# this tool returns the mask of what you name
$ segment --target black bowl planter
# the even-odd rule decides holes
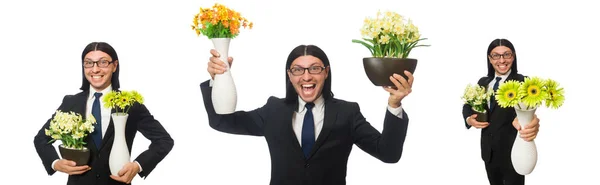
[[[476,109],[472,109],[474,112],[475,113],[477,114],[476,121],[481,122],[488,122],[487,114],[487,110],[486,112],[479,112],[474,110]]]
[[[366,73],[370,81],[376,86],[395,86],[389,78],[394,73],[398,74],[402,76],[408,81],[408,77],[404,74],[405,69],[413,74],[417,65],[417,59],[405,58],[386,58],[370,57],[368,58],[363,58],[363,65]]]
[[[73,149],[65,148],[62,144],[60,145],[59,146],[59,151],[61,155],[62,158],[76,162],[76,166],[80,166],[87,165],[88,162],[90,158],[90,150],[84,147],[85,148],[80,150],[78,149]]]

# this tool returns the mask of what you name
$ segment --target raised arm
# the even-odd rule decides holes
[[[225,133],[245,135],[262,136],[264,135],[263,129],[265,113],[264,107],[259,108],[248,112],[244,111],[237,111],[231,114],[223,115],[217,114],[214,109],[211,97],[212,95],[212,89],[209,85],[209,81],[204,81],[200,86],[206,111],[208,115],[209,125],[214,129]]]
[[[385,163],[397,163],[401,158],[403,147],[407,132],[407,128],[409,120],[407,115],[404,110],[400,110],[399,115],[396,115],[388,110],[385,114],[384,125],[382,133],[377,130],[368,122],[366,120],[361,113],[358,104],[352,103],[353,116],[354,114],[352,129],[352,134],[355,144],[364,151],[375,157]]]

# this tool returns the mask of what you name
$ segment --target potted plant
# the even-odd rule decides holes
[[[227,61],[228,57],[228,52],[231,39],[232,39],[239,35],[240,27],[252,29],[253,23],[240,15],[240,13],[216,2],[212,8],[200,8],[200,12],[194,16],[192,28],[198,36],[204,35],[211,40],[215,49],[219,52],[220,56],[219,58],[227,65],[227,70],[222,74],[215,75],[212,87],[212,100],[215,111],[218,114],[229,114],[235,111],[237,100],[237,94],[235,85],[230,71],[230,67]]]
[[[411,19],[407,20],[398,13],[387,11],[382,14],[381,11],[378,11],[376,18],[365,18],[363,26],[361,30],[362,40],[353,39],[352,42],[361,44],[367,48],[371,53],[372,57],[363,58],[363,65],[366,73],[370,81],[377,86],[394,86],[389,77],[395,73],[401,75],[406,79],[408,79],[404,72],[406,70],[414,74],[417,63],[417,59],[407,58],[414,47],[428,46],[430,45],[419,45],[418,43],[427,38],[421,38],[418,27],[413,24]]]
[[[521,82],[510,80],[500,85],[495,94],[495,97],[499,105],[504,108],[510,107],[514,107],[517,117],[517,119],[522,128],[530,123],[536,110],[544,103],[546,107],[554,109],[561,107],[564,102],[564,89],[555,81],[551,79],[542,79],[538,77],[526,77],[523,82]],[[511,153],[511,158],[515,171],[522,175],[530,174],[534,169],[537,162],[537,149],[534,141],[528,142],[517,137],[513,145]]]
[[[64,112],[60,110],[57,110],[49,125],[49,129],[45,129],[45,135],[49,136],[53,139],[48,142],[52,143],[57,140],[61,140],[62,144],[59,145],[59,151],[63,159],[74,161],[78,167],[88,163],[90,156],[90,150],[86,147],[87,143],[84,141],[88,135],[94,131],[94,125],[96,122],[95,118],[91,115],[88,119],[84,120],[80,114],[72,112]]]
[[[492,94],[493,94],[493,91],[487,91],[486,93],[486,90],[483,86],[475,85],[468,84],[466,88],[465,89],[462,99],[464,103],[470,105],[472,109],[477,115],[476,120],[480,122],[488,122],[487,113],[486,106],[487,108],[487,103],[490,99]]]
[[[141,94],[136,91],[115,91],[113,90],[105,95],[102,100],[106,108],[115,109],[115,113],[110,114],[112,118],[114,129],[114,139],[109,158],[109,164],[110,170],[113,175],[118,176],[118,173],[126,163],[130,162],[130,155],[125,138],[125,133],[126,123],[129,115],[128,113],[132,106],[136,103],[143,104],[143,98]]]

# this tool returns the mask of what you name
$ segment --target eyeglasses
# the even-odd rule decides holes
[[[103,60],[97,61],[86,60],[83,62],[83,66],[86,68],[90,68],[94,67],[94,64],[101,68],[105,68],[109,66],[110,64],[114,62],[115,61],[110,61],[105,59],[101,59]]]
[[[300,66],[295,66],[288,70],[291,74],[295,76],[299,76],[304,74],[307,69],[309,73],[310,74],[320,74],[325,68],[326,67],[318,66],[312,66],[308,68],[298,67]]]
[[[502,56],[505,59],[512,59],[513,57],[513,53],[507,52],[508,53],[501,54],[497,54],[495,53],[491,55],[489,55],[492,59],[497,60],[501,58]]]

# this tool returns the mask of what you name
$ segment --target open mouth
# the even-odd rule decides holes
[[[313,94],[316,86],[316,84],[305,84],[303,85],[302,86],[302,90],[304,94]]]
[[[508,69],[508,65],[500,64],[502,65],[497,65],[498,69],[502,70],[503,71],[507,70]]]

